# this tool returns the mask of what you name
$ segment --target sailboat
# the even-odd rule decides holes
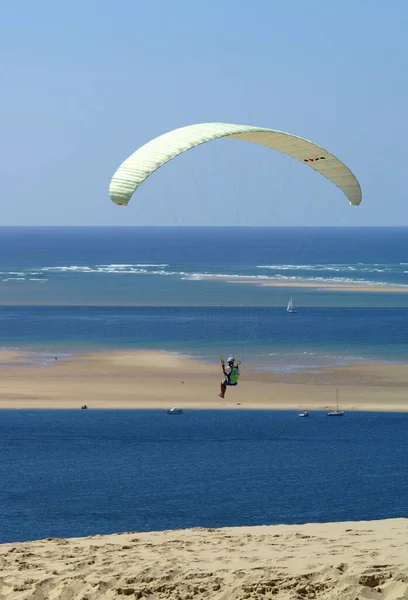
[[[338,388],[336,388],[336,410],[328,412],[327,415],[328,416],[344,416],[344,411],[339,411],[338,398]]]
[[[287,308],[287,312],[290,313],[294,313],[298,312],[293,308],[293,302],[291,297],[290,299]]]

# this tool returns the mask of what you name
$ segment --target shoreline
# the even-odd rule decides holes
[[[339,391],[340,408],[345,411],[382,412],[408,412],[406,393],[408,385],[408,363],[383,363],[362,361],[344,365],[330,366],[299,372],[270,372],[261,370],[255,365],[243,364],[239,387],[227,390],[224,400],[218,397],[221,369],[219,364],[206,363],[189,356],[161,351],[126,351],[115,350],[66,356],[56,360],[50,357],[45,364],[22,364],[21,357],[27,362],[30,352],[0,351],[0,409],[77,409],[84,404],[93,409],[166,409],[176,406],[192,410],[293,410],[326,411],[334,408],[336,386]]]

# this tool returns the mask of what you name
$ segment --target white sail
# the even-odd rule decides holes
[[[293,307],[293,303],[292,298],[290,298],[287,308],[287,312],[295,312],[294,308]]]

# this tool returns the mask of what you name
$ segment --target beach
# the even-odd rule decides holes
[[[242,374],[238,387],[227,390],[224,400],[218,397],[219,385],[222,374],[219,364],[210,364],[182,355],[158,351],[110,351],[73,355],[69,357],[49,357],[43,365],[37,353],[2,351],[0,355],[0,409],[73,409],[85,404],[91,409],[165,409],[175,406],[187,409],[249,409],[326,410],[335,406],[335,388],[338,387],[341,409],[348,411],[407,411],[408,364],[385,364],[362,361],[341,366],[333,366],[296,372],[270,373],[254,365],[241,365]]]
[[[29,542],[0,545],[1,578],[0,597],[12,599],[35,598],[39,600],[58,598],[96,599],[129,597],[150,600],[206,598],[234,600],[268,598],[286,599],[357,600],[381,598],[391,600],[401,600],[408,597],[408,518],[386,520],[316,524],[245,527],[214,529],[202,528],[142,533],[127,533],[66,539],[52,538]]]

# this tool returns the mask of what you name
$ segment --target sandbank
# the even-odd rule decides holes
[[[232,283],[248,284],[266,287],[306,289],[324,291],[375,293],[379,292],[384,293],[408,293],[408,286],[394,284],[367,284],[356,282],[315,281],[309,280],[298,281],[264,280],[259,278],[231,277],[226,275],[225,277],[214,276],[214,277],[209,276],[205,279],[222,280]]]
[[[408,293],[408,286],[371,284],[347,283],[323,282],[310,282],[305,281],[301,282],[269,282],[261,284],[270,287],[297,288],[306,288],[320,290],[348,292],[361,292],[365,293],[369,292],[396,293]]]
[[[46,364],[36,364],[37,353],[0,352],[0,409],[77,409],[85,403],[91,409],[167,409],[175,405],[185,409],[256,409],[325,410],[333,408],[335,401],[335,388],[338,388],[341,408],[346,411],[408,411],[408,364],[380,364],[361,361],[350,365],[329,367],[298,373],[271,373],[260,370],[255,366],[242,364],[242,375],[238,388],[228,389],[224,400],[218,397],[221,374],[220,364],[203,363],[185,356],[157,351],[131,351],[89,353],[56,360],[51,357]]]
[[[64,598],[95,600],[100,598],[115,599],[126,596],[139,599],[159,600],[170,599],[185,600],[210,598],[214,600],[277,599],[361,600],[366,599],[401,600],[408,597],[408,519],[387,519],[389,520],[318,524],[263,526],[215,529],[199,528],[172,531],[99,535],[84,538],[54,539],[0,545],[1,580],[0,595],[11,600],[31,598],[41,599]]]

